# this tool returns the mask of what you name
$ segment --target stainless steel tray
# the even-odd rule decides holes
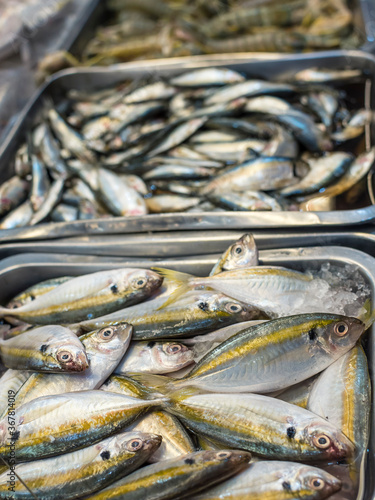
[[[222,252],[236,240],[242,236],[243,232],[238,230],[225,231],[214,230],[212,231],[181,231],[152,233],[144,233],[123,235],[119,234],[107,235],[80,236],[50,240],[13,242],[0,244],[0,260],[20,254],[31,253],[38,253],[82,255],[135,258],[172,257],[193,256],[198,253],[204,255]],[[252,231],[259,250],[300,246],[335,245],[353,248],[363,251],[375,257],[375,234],[356,231],[325,231],[319,232],[306,229],[303,233],[291,230],[280,232],[265,230]]]
[[[323,212],[261,212],[255,213],[237,212],[169,214],[152,215],[137,217],[123,217],[68,223],[53,223],[39,225],[35,227],[0,231],[0,241],[6,241],[22,238],[52,238],[82,234],[127,233],[150,231],[208,229],[222,229],[307,227],[322,228],[326,226],[338,226],[371,223],[375,220],[375,206],[370,206],[354,210]],[[297,71],[316,66],[334,68],[350,67],[359,69],[369,76],[364,95],[364,105],[368,108],[375,108],[375,57],[369,54],[353,51],[332,51],[305,55],[281,56],[262,54],[242,54],[205,56],[153,61],[152,74],[165,76],[208,65],[225,66],[253,75],[270,78],[286,72]],[[138,78],[150,73],[150,61],[142,61],[105,68],[67,70],[56,74],[34,97],[25,108],[9,134],[0,147],[0,182],[11,175],[13,157],[17,148],[25,138],[25,134],[41,111],[45,98],[51,98],[56,104],[61,100],[66,90],[70,88],[93,90],[113,85],[126,79]],[[375,126],[366,131],[366,145],[375,144]]]
[[[66,275],[76,275],[124,266],[132,266],[149,267],[155,265],[161,265],[182,271],[200,275],[207,274],[216,261],[217,256],[209,255],[199,257],[163,259],[159,260],[151,259],[107,258],[92,256],[23,254],[3,260],[0,265],[0,302],[4,303],[27,287],[44,279]],[[372,295],[372,307],[374,307],[375,289],[375,259],[360,251],[343,247],[327,246],[328,247],[295,248],[260,251],[260,257],[265,264],[286,266],[298,270],[319,268],[323,263],[329,263],[342,267],[349,264],[359,270],[371,287]],[[363,500],[375,499],[375,477],[373,473],[375,465],[375,421],[372,415],[368,458],[365,475],[365,484]],[[365,344],[369,362],[371,379],[373,380],[374,368],[374,351],[375,331],[373,326]],[[372,397],[374,401],[375,392],[373,383],[372,388]]]

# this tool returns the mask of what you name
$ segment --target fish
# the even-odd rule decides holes
[[[354,444],[334,426],[321,417],[297,406],[264,395],[254,394],[203,393],[198,389],[187,387],[169,394],[168,399],[164,404],[168,407],[168,411],[175,415],[193,432],[228,446],[246,450],[268,459],[275,459],[301,461],[322,461],[339,460],[353,455],[355,451]]]
[[[164,194],[166,195],[159,194],[146,199],[146,204],[148,209],[150,213],[177,212],[185,211],[185,210],[190,208],[195,207],[200,203],[201,199],[197,197],[191,196],[182,196],[175,194]]]
[[[31,329],[14,338],[7,340],[0,340],[0,356],[3,363],[7,368],[39,372],[55,373],[66,372],[81,372],[85,370],[89,367],[89,362],[84,347],[74,333],[67,328],[56,325],[49,325]]]
[[[205,451],[195,452],[147,466],[133,473],[98,493],[87,498],[90,499],[103,500],[107,498],[129,500],[137,500],[146,497],[160,500],[181,497],[188,491],[190,496],[199,491],[226,479],[244,469],[251,458],[251,454],[241,451],[221,450],[216,452]]]
[[[273,316],[282,314],[286,311],[290,314],[300,308],[313,308],[321,306],[320,300],[329,290],[328,283],[320,279],[315,279],[303,273],[281,267],[269,266],[258,266],[241,269],[235,269],[205,278],[196,277],[185,273],[158,268],[153,268],[159,273],[178,287],[163,305],[164,309],[191,288],[202,286],[207,286],[260,309],[266,314]],[[262,319],[260,318],[246,318],[250,319]]]
[[[154,341],[146,342],[145,340],[131,343],[124,357],[115,370],[116,374],[126,374],[130,372],[137,372],[163,374],[179,370],[192,364],[194,355],[192,350],[187,347],[183,344],[178,342]]]
[[[125,324],[121,324],[115,327],[108,327],[90,332],[80,337],[80,342],[82,342],[89,360],[89,367],[84,372],[76,373],[62,373],[58,374],[42,373],[35,373],[31,374],[27,381],[20,387],[15,396],[15,405],[18,407],[40,397],[56,395],[71,392],[100,389],[99,388],[114,370],[124,355],[129,345],[133,331],[131,325]]]
[[[365,129],[366,124],[368,125],[372,123],[374,118],[374,113],[370,110],[362,109],[357,111],[354,115],[349,121],[345,128],[341,131],[337,131],[330,136],[336,141],[339,142],[344,142],[357,137],[363,134]]]
[[[226,68],[218,68],[210,67],[212,68],[207,68],[190,71],[174,77],[171,80],[171,84],[180,87],[198,87],[207,85],[212,86],[219,86],[244,82],[244,76],[237,72]]]
[[[202,191],[202,194],[207,194],[220,192],[224,190],[228,191],[243,192],[248,190],[257,191],[269,191],[293,184],[297,181],[294,175],[294,169],[292,161],[285,158],[278,159],[273,157],[267,158],[260,157],[248,161],[228,171],[223,173],[207,184]]]
[[[113,315],[109,315],[87,322],[81,322],[76,326],[82,330],[100,327],[118,323],[120,321],[126,321],[132,324],[134,328],[133,340],[145,340],[149,341],[158,339],[179,338],[189,337],[200,333],[209,332],[223,326],[256,318],[262,317],[262,313],[259,309],[247,306],[243,302],[232,299],[223,294],[209,291],[197,291],[193,290],[179,300],[167,307],[164,307],[165,301],[171,295],[166,295],[157,299],[155,307],[153,301],[148,302],[148,307],[135,307],[131,309],[118,311]]]
[[[26,199],[26,201],[13,210],[4,217],[0,222],[0,229],[13,229],[17,227],[23,227],[29,225],[34,213],[30,201]]]
[[[108,437],[127,426],[146,409],[160,405],[161,400],[144,401],[118,394],[101,391],[86,390],[79,392],[68,393],[38,398],[16,408],[15,413],[12,419],[11,427],[7,419],[0,420],[0,456],[7,456],[9,440],[13,443],[19,461],[31,461],[67,453],[89,446]]]
[[[29,225],[35,225],[43,220],[49,215],[60,200],[63,190],[65,181],[61,178],[54,181],[47,193],[45,199],[38,210],[32,215]]]
[[[94,493],[98,490],[108,486],[113,482],[131,473],[140,467],[157,449],[161,442],[161,436],[153,434],[126,431],[87,447],[83,449],[55,457],[43,459],[17,465],[17,473],[37,498],[60,500],[68,498],[75,498]],[[13,499],[32,499],[33,497],[16,477],[14,488]],[[9,494],[9,476],[4,472],[0,477],[0,498],[6,498]]]
[[[371,396],[371,384],[366,356],[361,346],[357,345],[324,370],[313,384],[308,398],[307,409],[323,417],[328,421],[333,423],[338,428],[354,443],[361,454],[367,449],[369,436]]]
[[[282,207],[275,198],[263,192],[259,191],[246,190],[245,192],[231,192],[225,193],[221,192],[209,194],[208,197],[214,203],[227,209],[238,211],[281,211]]]
[[[310,163],[311,169],[309,173],[298,183],[282,189],[280,192],[283,196],[290,196],[303,195],[315,192],[319,192],[320,189],[334,183],[334,182],[342,177],[353,161],[353,157],[351,154],[343,152],[333,152]]]
[[[34,212],[38,211],[46,200],[48,191],[50,187],[50,183],[47,170],[43,163],[34,155],[32,155],[32,183],[30,200],[33,208]]]
[[[163,438],[160,446],[148,460],[149,463],[154,463],[178,457],[195,451],[195,447],[189,434],[176,417],[164,411],[158,410],[154,410],[142,416],[129,426],[128,430],[143,432],[157,432]],[[124,394],[133,397],[147,399],[155,397],[155,392],[151,389],[138,383],[134,380],[128,377],[113,375],[102,385],[101,390]]]
[[[230,271],[228,270],[257,266],[259,263],[259,253],[253,234],[245,234],[226,250],[210,272],[210,276],[213,276],[225,271]]]
[[[265,322],[240,331],[207,353],[185,377],[171,383],[170,389],[193,386],[206,391],[237,393],[235,392],[270,393],[283,389],[300,382],[322,371],[352,348],[365,329],[365,324],[357,318],[317,313],[285,317]]]
[[[73,277],[69,276],[61,276],[63,277],[52,278],[35,284],[31,286],[17,295],[7,304],[7,308],[19,307],[36,299],[40,295],[42,295],[55,288],[59,285],[64,283],[68,281]]]
[[[36,297],[34,301],[12,309],[0,308],[0,314],[13,316],[26,321],[39,324],[48,324],[62,322],[68,323],[94,317],[106,312],[114,311],[124,305],[130,305],[145,298],[161,285],[163,279],[154,272],[142,269],[125,268],[98,272],[74,278],[62,284],[39,297]]]
[[[24,180],[17,176],[14,176],[0,186],[0,215],[2,216],[16,208],[20,204],[25,201],[28,195],[30,186],[28,181]]]
[[[327,498],[341,489],[341,483],[339,479],[319,468],[296,463],[270,460],[252,463],[247,469],[230,479],[193,497],[192,500],[217,500],[221,499],[236,500],[254,500],[270,498],[318,500]]]

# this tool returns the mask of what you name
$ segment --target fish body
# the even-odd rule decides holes
[[[186,388],[171,394],[167,404],[168,410],[177,416],[191,431],[228,446],[247,450],[267,459],[275,459],[300,461],[335,460],[353,455],[354,447],[350,440],[335,427],[320,417],[306,410],[282,401],[262,395],[254,394],[229,394],[217,393],[203,394],[193,388]]]
[[[13,210],[9,213],[1,220],[0,225],[0,229],[13,229],[17,227],[23,227],[29,225],[33,216],[33,211],[30,200],[26,200],[26,201]]]
[[[7,451],[9,439],[13,439],[18,460],[23,461],[29,461],[71,452],[83,448],[103,439],[126,427],[146,409],[160,404],[160,400],[144,401],[122,395],[101,391],[82,391],[38,398],[17,408],[13,420],[13,428],[9,430],[8,418],[0,421],[0,456],[7,456]]]
[[[99,315],[103,312],[109,312],[117,309],[126,304],[131,304],[145,298],[161,285],[163,279],[154,272],[142,269],[136,269],[128,268],[99,272],[74,278],[60,285],[34,300],[15,309],[8,310],[4,308],[0,308],[0,314],[13,316],[33,323],[48,324],[62,322],[66,323],[80,320]]]
[[[41,207],[45,201],[50,187],[50,183],[47,172],[46,168],[42,162],[34,155],[32,155],[32,180],[31,195],[30,200],[34,211],[38,211]]]
[[[61,500],[77,498],[93,493],[97,490],[106,486],[132,472],[142,465],[157,449],[161,442],[161,436],[153,434],[147,434],[135,431],[121,433],[103,440],[86,448],[62,455],[28,463],[18,464],[18,474],[37,498],[45,500]],[[34,498],[16,477],[13,498],[17,500],[25,500]],[[8,475],[4,472],[0,477],[0,498],[8,498],[9,492]]]
[[[249,453],[237,451],[222,450],[214,452],[202,451],[189,454],[147,466],[119,481],[104,490],[88,498],[100,500],[108,499],[139,500],[146,498],[156,500],[165,500],[179,497],[189,492],[189,496],[211,485],[224,480],[245,468],[251,457]]]
[[[0,188],[0,216],[4,215],[17,207],[21,203],[25,200],[28,194],[29,188],[29,183],[17,176],[14,176],[4,183],[2,185]]]
[[[210,351],[198,363],[187,376],[174,383],[175,387],[194,386],[204,390],[223,392],[248,392],[267,393],[279,390],[300,382],[320,372],[346,353],[356,342],[366,327],[359,319],[336,315],[322,314],[304,314],[273,320],[244,329]]]
[[[19,390],[31,375],[29,372],[16,370],[8,370],[0,377],[0,418],[4,417],[4,413],[8,410],[8,406],[9,402],[13,402],[13,399]],[[12,401],[8,400],[12,397]]]
[[[275,499],[292,500],[296,499],[309,500],[318,500],[330,497],[330,495],[340,489],[341,483],[338,479],[322,469],[292,462],[272,461],[260,461],[251,464],[249,468],[225,482],[195,496],[191,500],[256,500]]]
[[[208,68],[206,69],[201,69],[181,74],[171,79],[171,83],[179,87],[198,87],[207,85],[211,86],[215,85],[219,86],[223,85],[239,83],[244,81],[244,77],[239,73],[225,68]]]

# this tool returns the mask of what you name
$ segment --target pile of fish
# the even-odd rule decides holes
[[[371,404],[369,371],[360,339],[374,319],[367,306],[358,309],[357,318],[313,308],[332,295],[331,284],[318,277],[281,267],[260,265],[253,236],[246,234],[227,249],[207,277],[201,278],[168,269],[116,269],[75,277],[54,278],[32,286],[0,309],[0,316],[4,318],[0,351],[1,361],[8,369],[0,380],[0,499],[149,499],[242,500],[258,498],[355,499],[365,464]]]
[[[350,96],[326,83],[351,83],[364,81],[359,70],[304,70],[291,77],[283,75],[290,82],[249,79],[237,72],[224,68],[206,68],[181,74],[162,81],[137,81],[89,94],[72,89],[57,109],[48,106],[43,120],[31,133],[27,142],[18,149],[15,160],[15,175],[0,187],[0,228],[5,229],[52,221],[69,221],[103,217],[144,215],[148,213],[237,210],[248,211],[321,210],[334,208],[336,198],[344,192],[352,200],[363,198],[363,182],[374,163],[375,147],[356,155],[350,152],[358,148],[373,117],[371,109],[348,109]]]
[[[351,49],[357,48],[366,41],[362,34],[354,25],[353,6],[346,0],[249,0],[215,0],[208,2],[200,0],[185,1],[141,0],[108,0],[107,6],[111,14],[109,23],[98,28],[94,37],[85,48],[81,61],[76,60],[72,55],[62,52],[51,54],[42,61],[39,67],[40,77],[68,66],[101,64],[106,65],[133,60],[188,56],[204,54],[246,52],[303,52],[338,48]]]

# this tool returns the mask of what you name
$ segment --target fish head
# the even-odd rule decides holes
[[[87,352],[101,353],[107,355],[113,354],[117,358],[121,349],[125,353],[131,338],[133,331],[133,326],[127,323],[121,323],[117,325],[107,326],[97,330],[88,333],[81,337],[80,338],[85,347]]]
[[[206,451],[198,452],[191,454],[185,456],[185,464],[187,459],[193,459],[195,463],[199,463],[203,464],[208,463],[225,463],[228,467],[233,466],[240,466],[242,463],[245,466],[250,462],[251,458],[251,454],[248,452],[240,450],[227,450],[223,449],[223,450]]]
[[[31,296],[27,296],[23,301],[19,300],[12,300],[7,304],[7,308],[10,309],[16,309],[22,306],[27,303],[31,302],[32,301]]]
[[[194,362],[194,353],[190,348],[178,342],[158,342],[151,347],[152,355],[157,365],[162,367],[169,371],[176,371],[185,367]]]
[[[354,455],[355,451],[355,446],[341,431],[329,423],[319,419],[310,423],[304,430],[304,434],[311,447],[315,449],[316,455],[319,455],[319,459],[328,460],[340,460]]]
[[[75,344],[60,344],[55,347],[52,345],[46,346],[45,344],[41,346],[40,351],[47,356],[47,365],[48,363],[48,356],[50,355],[60,368],[62,371],[71,372],[81,372],[85,370],[89,367],[89,361],[83,345],[79,346]]]
[[[254,266],[258,264],[258,253],[256,245],[254,238],[252,234],[245,234],[235,243],[229,248],[222,265],[222,268],[224,271],[234,269]]]
[[[334,493],[341,489],[341,481],[337,478],[327,472],[315,467],[301,466],[298,470],[294,477],[295,482],[300,485],[300,489],[310,491],[311,497],[308,498],[320,499],[327,498]]]
[[[127,277],[127,281],[131,289],[136,292],[142,292],[148,295],[161,286],[163,282],[163,277],[157,273],[153,271],[145,269],[137,269]]]
[[[226,317],[233,317],[237,322],[241,322],[250,320],[255,318],[255,319],[260,317],[261,313],[257,308],[235,299],[233,299],[223,294],[215,294],[207,301],[210,307],[213,312],[220,313]]]
[[[156,434],[146,433],[135,431],[127,431],[116,435],[111,438],[100,443],[96,446],[100,449],[100,456],[105,457],[116,456],[118,457],[139,454],[150,456],[158,449],[162,441],[162,436]]]
[[[365,325],[360,319],[344,316],[338,316],[325,327],[323,337],[321,340],[326,344],[330,352],[340,353],[344,354],[352,347],[356,344],[357,341],[365,330]]]

